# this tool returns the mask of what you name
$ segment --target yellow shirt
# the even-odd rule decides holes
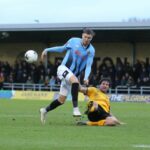
[[[93,87],[89,87],[87,91],[87,95],[91,101],[94,101],[98,103],[105,111],[109,113],[110,111],[110,103],[109,98],[106,94],[102,92],[98,89]]]

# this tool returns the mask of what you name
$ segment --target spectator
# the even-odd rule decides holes
[[[52,90],[56,90],[55,86],[56,84],[56,77],[52,76],[50,79],[49,84]]]
[[[111,79],[112,83],[112,88],[114,88],[119,85],[125,86],[129,86],[136,85],[137,87],[144,86],[149,86],[150,84],[150,78],[149,80],[150,72],[150,65],[147,63],[146,65],[144,61],[137,60],[137,62],[131,68],[131,66],[128,62],[124,65],[125,64],[117,63],[115,67],[113,63],[114,62],[106,61],[101,63],[103,64],[100,64],[96,74],[91,73],[90,78],[90,84],[96,86],[99,82],[101,78],[108,77]],[[45,84],[45,80],[46,81],[46,85],[49,86],[50,79],[53,75],[55,77],[57,68],[60,63],[60,59],[59,61],[58,59],[54,65],[50,62],[48,62],[47,66],[48,68],[46,73],[45,71],[45,67],[41,61],[39,65],[31,64],[29,64],[24,61],[15,61],[14,65],[11,65],[7,62],[0,61],[0,69],[3,75],[3,82],[16,83],[26,83],[30,75],[34,83],[41,83]],[[80,75],[80,83],[83,84],[83,81],[84,73]],[[56,78],[55,78],[55,83],[60,85],[60,81]],[[48,78],[48,80],[47,81],[44,79]]]
[[[28,76],[26,83],[29,84],[33,84],[33,80],[32,80],[31,76]]]
[[[49,85],[52,86],[54,86],[56,84],[56,80],[54,76],[53,75],[50,79]]]
[[[111,86],[114,88],[120,85],[121,85],[121,81],[119,79],[117,75],[115,78],[115,81],[113,85]]]
[[[126,84],[129,88],[130,87],[134,85],[134,81],[132,77],[133,76],[129,76],[129,77]]]
[[[141,79],[139,78],[138,77],[136,85],[138,89],[139,88],[143,85],[141,84],[143,84]]]
[[[45,83],[44,76],[42,75],[40,75],[39,84],[44,84]]]
[[[126,86],[127,85],[127,81],[125,77],[126,76],[122,76],[121,82],[121,86]]]
[[[4,76],[3,72],[0,71],[0,90],[3,89]]]
[[[118,64],[117,66],[116,64],[116,75],[119,81],[120,80],[121,80],[124,73],[123,66],[122,66]]]

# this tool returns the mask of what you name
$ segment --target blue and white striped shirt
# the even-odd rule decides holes
[[[76,76],[80,75],[80,74],[85,68],[85,73],[84,80],[87,80],[90,74],[94,56],[95,54],[95,50],[91,43],[86,47],[85,48],[82,44],[82,39],[80,38],[71,38],[65,45],[56,47],[48,48],[45,49],[46,52],[62,52],[67,51],[65,56],[62,62],[62,65],[64,65],[72,71]]]

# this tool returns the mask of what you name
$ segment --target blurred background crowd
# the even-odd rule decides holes
[[[127,86],[131,87],[133,86],[137,87],[146,86],[150,85],[150,64],[147,63],[143,61],[137,60],[137,62],[133,65],[132,66],[129,62],[123,63],[125,64],[117,62],[118,63],[114,64],[113,61],[106,61],[99,64],[98,66],[93,63],[92,70],[90,77],[89,84],[93,86],[99,85],[98,84],[101,78],[105,77],[110,78],[111,82],[111,87],[114,88],[117,86]],[[6,60],[6,62],[0,61],[0,86],[2,89],[3,83],[3,82],[12,83],[28,83],[45,84],[45,86],[49,85],[50,86],[57,84],[60,84],[60,82],[57,78],[57,67],[60,65],[61,61],[57,61],[53,64],[49,60],[46,67],[44,66],[46,65],[41,62],[37,64],[29,64],[23,60],[20,61],[16,61],[13,65],[8,63]],[[82,85],[83,83],[84,73],[80,77],[80,81]]]

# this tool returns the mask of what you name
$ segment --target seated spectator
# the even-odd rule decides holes
[[[122,76],[121,83],[120,85],[122,86],[126,86],[127,85],[127,81],[125,77],[126,76]]]
[[[12,83],[14,82],[13,76],[12,72],[8,77],[7,82]]]
[[[139,77],[137,80],[136,86],[138,87],[136,88],[140,88],[141,85],[142,87],[142,81]]]
[[[134,81],[132,77],[133,76],[129,76],[129,77],[126,84],[129,88],[130,87],[134,85]]]
[[[31,76],[28,76],[26,83],[29,84],[33,84],[33,80],[32,80]]]
[[[55,90],[56,79],[53,75],[50,79],[49,84],[52,90]]]
[[[45,76],[41,75],[39,80],[39,84],[44,84],[45,82],[44,77]]]
[[[149,77],[144,77],[142,80],[142,86],[150,86],[149,83]]]
[[[117,76],[115,77],[115,81],[112,86],[114,88],[117,86],[121,85],[121,82]]]
[[[137,60],[137,61],[131,68],[131,66],[128,62],[124,63],[117,63],[115,67],[112,62],[108,61],[102,62],[99,66],[97,70],[97,74],[95,74],[91,73],[89,82],[90,84],[95,86],[99,83],[100,79],[104,77],[108,77],[111,79],[112,83],[112,88],[117,88],[115,87],[119,85],[126,86],[130,86],[137,85],[137,87],[144,86],[150,86],[150,66],[148,62],[147,64],[143,61]],[[48,77],[54,76],[51,78],[55,78],[55,84],[60,84],[60,82],[57,78],[53,77],[56,75],[58,64],[59,66],[60,62],[58,59],[54,65],[50,62],[48,62],[47,69],[45,72],[45,67],[43,63],[41,62],[38,64],[29,64],[24,61],[18,61],[18,60],[13,64],[15,65],[11,65],[7,62],[0,61],[0,65],[1,81],[1,86],[0,86],[2,89],[3,82],[14,83],[24,83],[28,82],[35,83],[44,84],[44,87],[50,88],[49,86],[54,84],[54,80],[50,81]],[[80,79],[80,83],[83,84],[83,80],[84,74],[81,74]],[[33,81],[28,80],[30,75]],[[94,65],[93,68],[95,67]],[[5,76],[5,81],[4,79]]]

